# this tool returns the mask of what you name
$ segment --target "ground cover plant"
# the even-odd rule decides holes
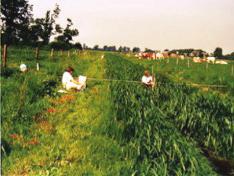
[[[55,51],[53,59],[50,56],[50,51],[41,50],[39,59],[40,65],[40,71],[36,71],[36,63],[33,49],[28,49],[29,54],[25,58],[24,49],[14,48],[10,48],[9,51],[7,69],[12,70],[11,74],[1,76],[2,90],[2,102],[1,106],[2,116],[2,174],[7,175],[103,175],[105,174],[116,175],[119,173],[127,173],[131,165],[131,160],[122,160],[122,149],[116,141],[106,135],[108,133],[106,126],[109,120],[110,108],[111,103],[109,99],[107,84],[101,84],[98,82],[89,82],[87,91],[76,93],[72,92],[66,95],[58,94],[57,90],[62,88],[60,83],[62,74],[65,68],[69,65],[74,66],[77,75],[81,74],[90,77],[102,78],[104,75],[103,60],[101,60],[101,53],[93,52],[71,53],[69,58],[65,52],[62,53]],[[20,73],[18,70],[20,63],[25,63],[29,68],[28,73]]]

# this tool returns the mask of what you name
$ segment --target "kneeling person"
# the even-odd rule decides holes
[[[75,89],[79,91],[83,89],[83,84],[80,83],[73,78],[72,74],[74,70],[72,67],[68,67],[64,73],[63,74],[62,81],[63,87],[67,90]]]
[[[155,86],[155,80],[153,76],[151,76],[149,71],[147,69],[144,73],[144,76],[142,78],[142,83],[146,86],[152,88]]]

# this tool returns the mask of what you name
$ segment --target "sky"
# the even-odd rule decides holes
[[[234,0],[29,0],[29,3],[33,5],[33,9],[34,17],[44,17],[47,10],[53,10],[56,3],[60,6],[61,12],[57,22],[65,27],[67,18],[71,18],[75,26],[79,31],[79,36],[75,38],[75,42],[86,43],[90,48],[97,44],[101,47],[108,45],[136,47],[143,49],[148,48],[156,50],[189,48],[202,49],[212,53],[216,47],[221,47],[226,54],[234,51]]]

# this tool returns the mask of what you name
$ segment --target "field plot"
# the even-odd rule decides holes
[[[56,92],[61,88],[61,77],[64,70],[68,65],[73,66],[76,71],[75,75],[80,73],[89,77],[104,78],[104,60],[100,60],[101,53],[84,53],[77,56],[74,54],[69,57],[64,54],[63,57],[59,51],[52,60],[49,56],[50,52],[42,51],[40,55],[40,63],[41,67],[40,71],[36,71],[36,64],[33,51],[29,54],[27,58],[20,54],[23,51],[16,49],[11,49],[9,53],[8,68],[6,72],[2,72],[1,80],[2,86],[2,103],[1,107],[2,115],[2,139],[3,143],[2,154],[2,170],[4,175],[99,175],[117,175],[125,170],[127,171],[131,164],[130,160],[123,159],[122,147],[113,139],[108,136],[109,130],[109,116],[111,116],[111,102],[109,98],[108,85],[104,83],[92,82],[88,82],[88,88],[84,92],[61,95]],[[25,64],[29,65],[29,72],[23,74],[18,71],[21,58]]]
[[[234,128],[234,99],[231,92],[233,88],[232,75],[227,76],[230,72],[225,69],[219,71],[223,78],[221,83],[228,86],[223,95],[212,91],[206,91],[184,84],[177,85],[178,81],[206,84],[215,84],[216,78],[215,65],[209,65],[208,69],[212,69],[213,81],[206,77],[200,81],[195,70],[200,68],[192,64],[191,66],[197,69],[185,69],[186,61],[179,67],[173,67],[173,61],[156,63],[152,61],[137,61],[132,58],[128,58],[117,53],[84,51],[79,53],[75,52],[55,52],[52,58],[49,51],[41,50],[39,59],[40,70],[36,72],[36,62],[33,50],[19,49],[14,48],[9,50],[8,68],[1,71],[2,97],[1,111],[2,115],[2,170],[4,175],[160,175],[218,175],[222,174],[231,175],[234,171],[234,148],[233,144]],[[86,90],[78,93],[58,94],[57,90],[61,88],[61,76],[65,68],[70,65],[76,69],[74,75],[85,75],[89,78]],[[152,90],[144,87],[139,83],[124,82],[124,80],[139,81],[145,69],[150,69],[153,65],[158,82],[163,83]],[[29,65],[29,71],[21,74],[18,70],[20,62]],[[204,74],[209,71],[204,68]],[[194,77],[189,75],[194,73]]]
[[[163,75],[159,74],[157,77],[158,81],[164,83],[170,83],[166,86],[161,86],[154,91],[142,89],[142,86],[127,85],[121,84],[113,85],[112,89],[116,107],[118,114],[117,118],[119,118],[121,123],[126,124],[123,128],[123,137],[130,141],[134,147],[138,157],[136,169],[144,166],[147,167],[136,171],[142,174],[152,174],[155,170],[159,173],[168,175],[175,174],[183,175],[185,174],[206,175],[205,171],[209,171],[206,161],[202,160],[202,156],[196,150],[199,146],[227,159],[232,159],[234,154],[233,143],[233,120],[234,116],[233,109],[234,105],[233,100],[228,98],[222,99],[211,92],[210,94],[202,93],[195,89],[185,86],[178,87]],[[109,74],[112,78],[119,79],[139,79],[145,68],[131,63],[116,56],[111,56],[113,57],[109,64],[112,68]],[[160,166],[160,161],[165,161]],[[193,167],[196,162],[196,168]],[[231,162],[233,168],[232,160]]]
[[[159,73],[165,75],[174,81],[178,83],[199,84],[203,86],[200,88],[206,88],[205,91],[209,88],[213,90],[218,90],[219,92],[232,94],[234,97],[234,62],[229,60],[228,65],[223,65],[207,63],[196,63],[192,62],[192,59],[185,59],[183,60],[174,58],[154,61],[152,60],[139,60],[134,57],[128,57],[132,62],[138,63],[151,70],[152,65],[155,73]],[[207,87],[203,85],[218,85],[216,87]],[[228,86],[226,87],[218,87],[221,85]]]

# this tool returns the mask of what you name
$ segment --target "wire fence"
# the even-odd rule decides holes
[[[204,84],[188,83],[170,83],[160,82],[156,82],[156,83],[158,86],[165,85],[181,86],[186,86],[184,85],[188,86],[195,87],[204,87],[219,88],[226,88],[229,86],[225,85],[214,85]],[[88,78],[86,79],[92,81],[107,82],[119,82],[128,83],[143,84],[141,81],[124,80],[111,79],[107,79],[93,78]]]
[[[14,57],[17,56],[21,58],[35,58],[39,63],[40,52],[39,48],[31,49],[33,48],[27,48],[25,49],[21,49],[17,50],[13,53]],[[226,88],[230,86],[219,84],[207,84],[187,83],[184,82],[180,83],[170,83],[160,82],[156,82],[157,84],[157,86],[167,85],[180,86],[187,85],[185,86],[200,87],[220,88]],[[49,50],[45,53],[42,54],[45,55],[45,54],[49,57],[47,58],[51,58],[55,56],[65,56],[69,57],[73,55],[77,55],[81,54],[81,53],[75,50],[76,51],[66,51],[66,54],[64,50],[59,51],[55,51],[54,49],[51,49],[51,51]],[[93,81],[115,82],[133,83],[136,84],[142,84],[142,82],[140,81],[126,80],[108,79],[88,78],[88,80]],[[5,56],[3,52],[4,59],[2,63],[6,65],[7,59],[7,46],[4,50],[5,54]],[[234,64],[232,64],[231,67],[231,75],[234,75]],[[188,67],[191,67],[191,64],[189,58],[188,61]],[[179,63],[178,58],[176,61],[176,65],[180,65],[177,63]],[[152,67],[152,72],[154,72],[153,69]],[[85,50],[84,53],[86,52]]]

